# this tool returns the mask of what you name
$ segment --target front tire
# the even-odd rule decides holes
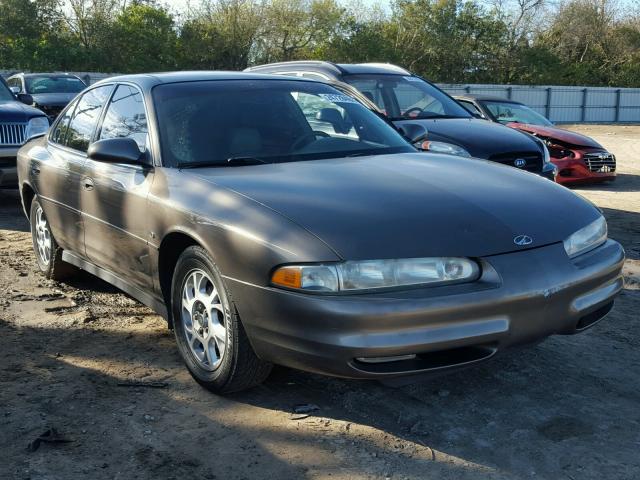
[[[186,249],[179,258],[173,276],[171,298],[175,337],[181,355],[190,373],[196,381],[206,388],[216,393],[227,393],[247,389],[261,383],[270,373],[272,365],[259,359],[254,352],[230,298],[220,273],[208,253],[200,246],[193,246]]]
[[[36,197],[32,202],[30,210],[30,219],[32,239],[38,267],[40,271],[46,278],[58,281],[67,278],[75,272],[74,266],[62,261],[62,249],[57,243],[51,232],[50,226],[46,217],[43,208]]]

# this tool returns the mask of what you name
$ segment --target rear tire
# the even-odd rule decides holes
[[[71,265],[61,260],[63,250],[57,243],[51,232],[50,226],[40,203],[37,198],[34,198],[31,204],[30,213],[30,218],[32,239],[38,267],[40,271],[46,278],[58,281],[67,278],[73,274],[77,270]]]
[[[175,336],[179,351],[190,373],[197,382],[213,392],[221,394],[248,389],[264,381],[270,373],[272,365],[259,359],[254,352],[235,309],[220,273],[207,251],[198,246],[190,246],[182,253],[177,262],[172,281],[171,300]]]

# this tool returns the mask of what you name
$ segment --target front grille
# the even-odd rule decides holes
[[[598,173],[610,173],[616,171],[616,160],[614,155],[608,152],[596,152],[594,153],[586,153],[583,158],[587,167],[591,172]]]
[[[498,154],[489,157],[489,160],[503,164],[516,167],[528,171],[538,173],[542,171],[542,154],[535,152],[508,152],[510,153]]]
[[[23,144],[25,140],[26,123],[0,123],[0,146],[19,146]]]

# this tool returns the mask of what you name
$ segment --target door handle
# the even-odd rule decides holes
[[[90,191],[94,189],[94,183],[92,179],[87,177],[83,179],[83,188],[88,191]]]

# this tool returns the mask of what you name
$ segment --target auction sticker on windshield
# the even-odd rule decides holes
[[[338,94],[318,94],[318,96],[330,102],[335,103],[347,103],[358,104],[359,102],[352,98],[346,95]]]

